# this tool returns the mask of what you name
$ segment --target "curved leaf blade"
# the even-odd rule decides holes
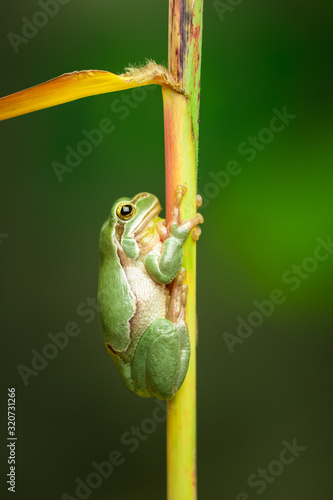
[[[89,96],[128,89],[141,86],[161,83],[156,76],[139,82],[130,76],[124,75],[119,76],[108,71],[96,70],[83,70],[65,74],[43,83],[7,96],[0,99],[0,121],[50,107],[69,102]]]

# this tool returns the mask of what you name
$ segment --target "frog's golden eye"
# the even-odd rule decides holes
[[[121,219],[126,221],[132,218],[135,213],[135,207],[129,203],[122,203],[118,205],[117,210],[117,216]]]

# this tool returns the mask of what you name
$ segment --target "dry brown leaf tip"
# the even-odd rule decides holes
[[[148,60],[146,65],[138,67],[130,66],[125,68],[126,72],[118,76],[129,82],[134,81],[139,84],[155,80],[157,84],[168,86],[172,88],[176,91],[180,93],[185,94],[185,92],[168,71],[164,66],[158,64],[152,60]]]

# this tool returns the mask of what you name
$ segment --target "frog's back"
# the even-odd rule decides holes
[[[105,343],[111,345],[114,350],[122,352],[126,350],[130,344],[130,321],[134,314],[135,308],[135,302],[127,281],[125,273],[120,264],[119,258],[115,247],[112,243],[112,226],[107,220],[102,229],[100,239],[100,263],[98,287],[98,304],[100,316],[100,321]]]

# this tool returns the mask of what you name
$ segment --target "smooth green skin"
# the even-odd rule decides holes
[[[183,250],[182,246],[190,231],[187,227],[179,227],[177,223],[171,224],[170,235],[165,241],[161,255],[153,250],[145,256],[141,254],[133,233],[139,224],[148,216],[150,211],[159,202],[155,196],[143,193],[132,200],[125,198],[120,199],[113,205],[109,219],[103,225],[100,237],[100,264],[98,294],[98,301],[101,327],[108,352],[115,363],[129,389],[143,397],[156,397],[163,400],[172,398],[180,387],[187,373],[190,355],[190,344],[185,322],[180,320],[175,324],[163,317],[148,323],[145,331],[141,335],[132,329],[131,320],[135,314],[135,300],[117,251],[115,232],[120,225],[125,225],[121,240],[121,247],[130,259],[142,260],[149,275],[155,282],[162,284],[171,283],[179,272],[182,262]],[[118,218],[116,211],[118,204],[125,201],[131,202],[136,207],[136,213],[128,222]]]

